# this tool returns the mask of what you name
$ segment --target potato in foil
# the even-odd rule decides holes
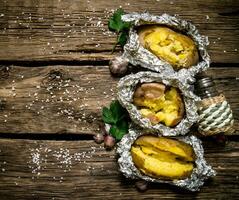
[[[188,68],[195,65],[199,62],[199,57],[197,48],[194,42],[190,37],[178,32],[164,26],[156,25],[147,25],[140,27],[138,33],[140,42],[143,47],[147,49],[159,58],[171,64],[176,71],[182,68]]]
[[[154,178],[158,178],[166,180],[177,180],[184,179],[190,176],[195,165],[194,160],[195,162],[195,154],[191,146],[181,141],[176,140],[164,137],[159,137],[151,135],[143,135],[137,139],[134,143],[131,148],[131,154],[133,162],[138,169],[144,174]]]
[[[173,127],[177,125],[181,120],[184,116],[184,111],[185,111],[183,102],[182,98],[178,89],[174,87],[165,86],[164,84],[160,83],[143,83],[138,87],[134,93],[133,99],[133,103],[139,108],[141,114],[146,118],[148,118],[153,125],[160,123],[162,123],[169,127]]]

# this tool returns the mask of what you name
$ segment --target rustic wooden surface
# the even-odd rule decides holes
[[[235,0],[220,1],[216,0],[175,1],[161,0],[142,0],[134,1],[76,0],[72,1],[54,0],[0,0],[0,7],[0,179],[0,199],[102,199],[239,199],[238,177],[239,173],[239,145],[238,141],[239,127],[239,82],[239,2]],[[216,143],[212,138],[204,139],[205,157],[217,172],[217,176],[207,182],[200,192],[192,193],[165,184],[150,184],[148,192],[140,193],[135,189],[134,182],[126,179],[118,172],[115,151],[107,151],[100,145],[95,144],[91,137],[100,130],[100,111],[102,107],[109,104],[116,96],[116,86],[118,79],[111,76],[108,70],[108,61],[121,51],[118,47],[116,53],[110,54],[116,36],[107,30],[107,21],[112,12],[121,6],[128,12],[142,12],[146,10],[153,14],[169,13],[191,21],[197,26],[201,33],[209,37],[210,43],[208,48],[212,61],[212,67],[206,72],[215,79],[218,89],[224,93],[231,105],[235,119],[235,135],[229,137],[225,146]]]
[[[117,170],[115,151],[106,152],[102,146],[95,144],[90,141],[42,141],[3,139],[0,142],[1,157],[0,170],[0,187],[1,199],[20,199],[24,196],[24,199],[37,199],[43,197],[46,199],[83,199],[87,198],[94,199],[161,199],[165,198],[170,199],[213,199],[217,198],[222,199],[237,199],[239,196],[238,177],[239,162],[238,164],[239,154],[239,143],[231,140],[225,147],[218,145],[217,146],[211,141],[204,141],[206,155],[205,156],[207,160],[217,172],[217,176],[207,182],[200,192],[193,193],[178,189],[169,185],[159,184],[150,184],[148,192],[142,193],[137,192],[134,186],[134,181],[126,180]]]
[[[173,15],[176,14],[185,19],[192,21],[199,29],[201,33],[207,35],[211,42],[209,50],[213,62],[226,63],[237,63],[239,58],[237,49],[239,41],[238,16],[239,4],[237,0],[218,1],[218,0],[175,1],[161,0],[157,2],[156,0],[140,0],[136,1],[130,0],[124,2],[116,0],[107,1],[99,0],[81,1],[83,0],[66,1],[50,0],[50,1],[20,0],[9,1],[3,0],[0,3],[0,13],[4,14],[0,19],[0,26],[1,30],[0,35],[0,60],[9,61],[13,60],[22,61],[54,61],[60,61],[64,60],[72,61],[107,60],[112,57],[111,52],[112,47],[115,41],[115,36],[108,33],[107,22],[111,12],[121,6],[128,12],[142,12],[146,10],[153,14],[158,14],[166,12]]]
[[[78,66],[53,66],[29,68],[30,67],[13,66],[7,67],[5,66],[1,68],[2,76],[0,80],[0,95],[2,98],[2,103],[0,113],[0,132],[5,133],[20,133],[24,134],[35,133],[45,133],[54,134],[58,133],[85,134],[94,134],[100,131],[99,127],[101,123],[101,111],[102,107],[108,105],[112,99],[116,98],[116,86],[119,79],[111,77],[107,66],[86,66],[82,67]],[[231,105],[236,122],[235,125],[236,132],[233,134],[238,134],[239,130],[239,126],[238,122],[239,116],[239,104],[238,100],[239,92],[238,88],[239,84],[238,80],[239,68],[235,67],[229,68],[210,68],[207,73],[214,78],[219,91],[223,91]]]

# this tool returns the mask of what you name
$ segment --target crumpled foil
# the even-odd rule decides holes
[[[126,14],[122,16],[122,20],[127,22],[131,22],[134,26],[130,30],[129,34],[129,38],[124,48],[124,52],[122,56],[124,59],[129,61],[133,65],[139,65],[150,70],[158,72],[175,73],[179,78],[186,79],[191,83],[195,81],[193,78],[196,74],[207,69],[210,63],[210,58],[207,52],[206,47],[209,43],[208,38],[199,34],[197,28],[191,23],[185,20],[180,19],[176,17],[165,14],[159,16],[155,16],[148,13],[132,13],[130,14]],[[199,50],[200,60],[198,64],[187,69],[184,68],[178,71],[174,71],[173,67],[167,62],[159,59],[159,58],[141,45],[138,38],[138,35],[135,29],[135,26],[145,25],[143,24],[159,24],[174,28],[180,31],[184,32],[192,38],[197,46],[198,50]]]
[[[141,127],[150,132],[155,132],[164,136],[171,136],[184,135],[189,132],[190,127],[196,122],[197,122],[198,118],[196,103],[195,101],[199,98],[193,94],[193,89],[187,84],[181,82],[174,74],[156,73],[148,71],[149,72],[140,72],[126,76],[120,79],[118,86],[118,99],[122,106],[126,108],[133,122],[137,123]],[[185,109],[185,115],[179,124],[172,128],[159,123],[155,125],[151,124],[150,120],[142,116],[137,107],[133,103],[133,95],[137,86],[142,83],[146,83],[148,82],[159,82],[169,86],[172,86],[177,88],[181,91],[183,98]]]
[[[132,160],[132,157],[130,151],[133,144],[136,139],[140,136],[146,134],[140,129],[131,127],[129,130],[129,134],[125,135],[122,139],[117,146],[117,152],[119,155],[118,163],[119,165],[119,169],[127,178],[138,179],[142,179],[151,182],[163,183],[167,183],[181,187],[187,189],[191,191],[198,191],[203,184],[205,180],[211,177],[217,175],[210,165],[208,165],[204,158],[204,151],[200,140],[194,136],[186,136],[173,138],[187,143],[192,146],[196,156],[195,167],[192,172],[191,176],[185,179],[180,180],[176,180],[170,181],[153,178],[143,174],[136,168]]]

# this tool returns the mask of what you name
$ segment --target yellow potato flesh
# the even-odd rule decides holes
[[[193,161],[195,158],[195,156],[191,146],[183,142],[171,139],[164,137],[158,137],[147,135],[149,136],[142,136],[138,138],[135,142],[135,145],[142,146],[150,147],[156,149],[160,151],[164,151],[169,152],[173,154],[176,154],[174,155],[180,157],[183,159],[187,161]]]
[[[168,62],[173,65],[176,70],[182,68],[188,68],[198,63],[199,57],[197,49],[195,44],[191,38],[187,36],[180,33],[176,32],[169,28],[161,26],[153,26],[149,26],[142,28],[139,32],[139,38],[142,45],[158,57]]]
[[[172,127],[179,123],[184,113],[184,106],[180,95],[176,88],[172,87],[171,88],[167,90],[164,94],[157,98],[148,98],[144,96],[134,98],[134,104],[141,107],[140,112],[143,116],[149,119],[153,125],[160,123],[158,122],[164,123],[167,127]]]
[[[176,156],[168,152],[161,151],[152,152],[149,147],[144,147],[142,150],[141,147],[132,147],[131,152],[133,161],[138,169],[143,173],[149,176],[159,178],[167,179],[171,180],[178,179],[183,179],[187,177],[191,174],[194,167],[194,164],[192,163],[180,161]]]

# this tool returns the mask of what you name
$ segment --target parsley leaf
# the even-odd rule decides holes
[[[120,8],[115,11],[113,15],[109,20],[108,25],[109,30],[117,33],[117,41],[114,47],[112,53],[117,45],[119,44],[122,48],[126,43],[128,38],[128,33],[131,26],[131,23],[122,21],[121,17],[126,13]]]
[[[115,11],[113,15],[109,21],[108,25],[109,29],[109,30],[117,32],[120,32],[123,26],[124,26],[122,21],[121,18],[121,17],[124,13],[125,12],[121,9],[117,9],[119,10]]]
[[[114,123],[116,123],[115,119],[113,117],[112,111],[106,107],[104,107],[102,111],[102,117],[104,122],[109,124]]]
[[[121,32],[118,37],[118,42],[122,47],[126,44],[128,37],[128,33],[125,32]]]
[[[118,122],[117,125],[112,125],[109,132],[110,132],[110,133],[115,139],[119,141],[128,131],[128,123],[126,121],[122,120]]]
[[[119,120],[120,120],[121,116],[125,115],[124,114],[124,108],[120,105],[119,101],[112,101],[110,105],[110,109],[114,117],[115,115],[116,117],[116,121]]]
[[[122,121],[118,121],[117,125],[121,131],[122,133],[123,131],[123,135],[124,134],[128,132],[128,127],[129,129],[127,121],[121,120]]]
[[[120,140],[128,131],[129,126],[128,121],[128,114],[126,110],[120,105],[119,101],[112,101],[110,105],[110,108],[104,107],[102,110],[102,118],[104,122],[110,124],[111,126],[109,133],[117,140]]]

